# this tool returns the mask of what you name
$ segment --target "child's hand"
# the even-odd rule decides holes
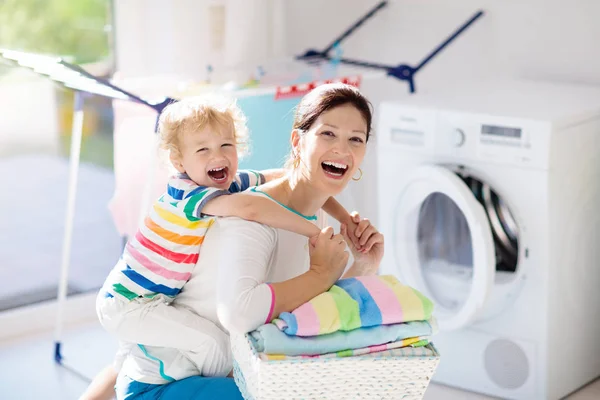
[[[357,211],[355,211],[350,214],[350,218],[342,224],[342,230],[354,246],[356,251],[363,253],[367,253],[372,247],[372,243],[369,243],[369,239],[373,234],[377,232],[368,219],[362,219]]]

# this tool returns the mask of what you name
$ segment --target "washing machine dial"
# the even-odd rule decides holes
[[[454,147],[460,147],[465,143],[466,137],[464,131],[459,128],[455,128],[451,133],[450,144]]]

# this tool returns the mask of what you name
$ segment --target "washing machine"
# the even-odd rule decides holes
[[[560,399],[600,376],[600,214],[597,210],[600,203],[600,89],[528,82],[490,82],[439,94],[417,94],[409,99],[380,104],[375,136],[377,143],[379,226],[387,241],[380,272],[395,275],[433,300],[440,331],[432,340],[442,356],[433,381],[506,399]]]

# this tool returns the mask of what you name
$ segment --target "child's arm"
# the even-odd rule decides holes
[[[330,197],[322,207],[325,212],[336,220],[341,224],[345,224],[347,227],[348,237],[354,244],[357,249],[360,249],[359,239],[355,234],[357,225],[352,215],[348,213],[346,209],[333,197]]]
[[[341,223],[346,223],[351,219],[351,215],[347,211],[334,197],[330,197],[322,207],[325,212],[336,220]]]
[[[288,230],[309,237],[317,236],[320,232],[319,228],[304,218],[264,197],[241,192],[235,194],[218,196],[208,201],[202,210],[203,214],[218,216],[236,216],[244,219],[261,223],[275,228]]]

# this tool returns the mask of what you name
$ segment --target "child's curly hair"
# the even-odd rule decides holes
[[[200,130],[208,126],[216,130],[224,130],[233,129],[238,156],[242,157],[247,154],[249,146],[248,140],[249,136],[245,116],[237,105],[235,100],[212,95],[187,98],[173,103],[165,107],[159,118],[158,125],[162,148],[174,156],[181,156],[180,149],[180,139],[183,132],[190,130]]]

